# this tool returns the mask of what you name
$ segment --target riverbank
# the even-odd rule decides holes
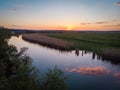
[[[46,35],[50,37],[52,37],[66,40],[74,43],[73,49],[74,48],[78,48],[80,49],[85,48],[89,49],[87,48],[93,49],[90,47],[94,47],[94,48],[98,47],[102,48],[100,47],[107,47],[116,48],[120,48],[120,33],[116,32],[111,33],[113,32],[81,32],[79,33],[75,32],[73,33],[69,32],[67,33],[43,33]]]
[[[65,40],[66,40],[73,43],[72,49],[84,50],[94,52],[101,56],[102,56],[103,59],[112,60],[114,60],[116,64],[116,61],[120,62],[120,33],[116,32],[88,32],[74,33],[68,32],[70,33],[46,33],[44,34],[50,37],[59,38]]]
[[[23,34],[22,37],[23,39],[28,41],[31,42],[40,44],[46,46],[53,48],[59,49],[62,50],[71,50],[72,44],[72,43],[61,39],[50,37],[44,35],[37,33],[39,34]]]
[[[74,34],[70,33],[66,33],[62,34],[58,33],[43,34],[45,35],[38,33],[34,34],[23,34],[22,38],[27,41],[40,44],[44,46],[50,47],[52,48],[62,50],[60,51],[67,50],[69,51],[74,50],[78,51],[80,50],[84,50],[94,52],[98,54],[96,55],[100,55],[103,60],[106,59],[112,61],[110,60],[115,60],[115,64],[116,62],[120,62],[120,51],[119,44],[120,46],[119,38],[119,34],[108,34],[98,33],[94,34],[88,33],[72,33]],[[115,37],[113,37],[109,36],[111,35]]]

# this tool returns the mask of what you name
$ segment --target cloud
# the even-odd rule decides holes
[[[115,24],[117,25],[105,25],[102,27],[120,27],[120,24]]]
[[[82,25],[88,25],[92,23],[90,23],[79,23]]]
[[[10,26],[15,26],[16,27],[17,26],[21,26],[19,25],[12,25]]]
[[[12,25],[10,26],[17,28],[15,27],[20,28],[24,26],[19,25]]]
[[[70,69],[66,68],[65,70],[69,72],[75,72],[80,74],[91,75],[102,75],[110,73],[109,72],[109,71],[106,67],[100,66],[96,66],[98,67],[86,67],[72,68]]]
[[[84,23],[79,23],[82,25],[87,25],[92,24],[92,25],[96,24],[99,25],[103,25],[105,26],[103,27],[109,27],[118,26],[116,27],[120,26],[120,24],[114,25],[108,25],[107,24],[117,22],[120,20],[114,19],[110,21],[95,22],[87,23],[88,22]],[[106,25],[104,25],[104,24],[106,24]]]
[[[120,73],[118,72],[113,74],[115,75],[114,76],[118,78],[120,78]]]
[[[118,25],[114,25],[116,26],[120,26],[120,24],[116,24]]]
[[[14,12],[16,12],[18,10],[14,8],[14,9],[11,10]]]
[[[116,5],[120,5],[120,2],[116,2]]]
[[[115,77],[120,79],[120,72],[118,72],[110,70],[103,66],[97,66],[95,67],[80,67],[78,68],[74,67],[70,69],[69,68],[65,68],[66,71],[72,73],[74,72],[79,74],[88,75],[111,75]]]
[[[95,22],[95,24],[104,24],[109,22]]]
[[[12,8],[11,10],[10,8],[10,12],[14,13],[14,14],[19,12],[19,10],[15,8]]]
[[[110,23],[108,22],[95,22],[91,23],[81,23],[79,24],[84,25],[95,24],[101,24]]]
[[[118,20],[115,19],[113,20],[112,21],[112,22],[116,22]]]
[[[13,11],[18,11],[15,9],[13,9]]]

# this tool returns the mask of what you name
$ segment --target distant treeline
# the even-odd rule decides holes
[[[33,30],[19,29],[8,29],[11,31],[17,33],[120,33],[120,31],[116,30],[112,31],[96,31],[98,30],[94,31],[90,30],[86,31],[76,30],[67,31],[69,30]]]

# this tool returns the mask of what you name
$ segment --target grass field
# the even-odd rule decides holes
[[[80,32],[82,33],[49,33],[45,34],[45,35],[52,37],[63,39],[69,41],[73,43],[72,49],[76,50],[76,49],[91,51],[96,53],[101,56],[102,56],[102,58],[106,59],[111,61],[111,59],[113,63],[120,62],[120,33],[114,32],[113,33],[107,32],[98,32],[94,33],[92,32],[88,33],[82,32],[84,33]]]
[[[74,49],[78,48],[79,49],[91,49],[89,50],[100,48],[120,48],[120,33],[108,33],[110,32],[106,33],[101,33],[103,32],[95,33],[87,33],[83,32],[85,33],[50,33],[45,35],[52,37],[59,38],[75,43],[74,44],[72,48]]]

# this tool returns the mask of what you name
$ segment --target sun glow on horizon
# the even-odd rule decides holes
[[[67,26],[67,30],[72,30],[73,28],[73,26],[69,25]]]
[[[15,0],[17,1],[11,0],[0,0],[0,13],[1,11],[0,18],[0,26],[3,26],[12,29],[21,29],[40,30],[68,30],[66,31],[76,30],[119,30],[120,32],[120,6],[118,0],[109,0],[109,4],[107,0],[30,0],[29,2],[26,0]],[[105,10],[103,7],[103,6],[106,8]]]

